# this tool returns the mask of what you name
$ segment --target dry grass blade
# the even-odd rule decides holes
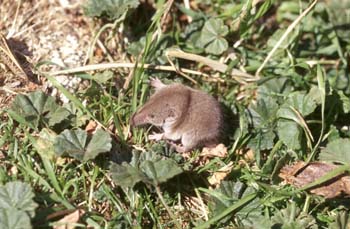
[[[70,74],[80,72],[90,71],[103,70],[117,68],[141,68],[156,70],[171,71],[176,72],[177,70],[172,66],[162,66],[150,64],[143,64],[145,65],[138,64],[137,66],[133,63],[102,63],[100,64],[87,65],[85,66],[79,67],[63,70],[52,72],[43,72],[43,74],[48,74],[52,76],[66,74]],[[206,74],[201,72],[183,68],[179,69],[184,72],[189,74],[205,76],[209,77],[210,76]]]
[[[271,58],[275,52],[279,47],[282,43],[292,31],[300,22],[314,7],[318,1],[319,0],[314,0],[307,9],[305,9],[293,23],[289,25],[287,29],[283,35],[281,37],[265,59],[264,61],[258,69],[255,75],[258,77],[259,77],[260,73],[263,69],[267,63]]]
[[[222,73],[226,73],[228,69],[228,66],[218,61],[213,60],[199,55],[183,52],[182,50],[178,49],[167,49],[165,55],[168,57],[174,57],[193,61],[201,63],[206,65],[212,68],[213,70],[218,71]],[[258,78],[252,75],[245,72],[243,72],[237,69],[232,69],[231,72],[232,77],[237,81],[242,83],[245,82],[255,81],[259,79]]]
[[[27,75],[23,68],[22,68],[14,54],[10,48],[5,37],[0,33],[0,61],[4,63],[12,72],[14,74],[19,76],[24,79],[27,79]]]
[[[314,141],[314,139],[312,135],[311,131],[308,126],[306,122],[298,110],[297,111],[294,107],[290,106],[289,108],[295,113],[298,118],[298,122],[304,129],[307,135],[311,140],[313,143]]]

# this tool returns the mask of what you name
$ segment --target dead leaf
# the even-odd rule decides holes
[[[89,122],[85,128],[85,132],[86,131],[90,134],[91,134],[96,131],[97,125],[98,124],[94,121],[89,121]]]
[[[124,126],[123,129],[123,135],[129,137],[133,136],[132,135],[131,131],[130,130],[130,126]]]
[[[228,155],[227,148],[222,144],[220,144],[216,146],[212,148],[210,148],[204,147],[201,152],[198,156],[192,163],[195,166],[201,166],[206,164],[210,162],[210,159],[216,157],[223,158],[227,156]],[[185,160],[189,160],[191,157],[191,152],[186,152],[181,154],[182,156]]]
[[[249,149],[240,149],[235,152],[237,156],[243,156],[243,158],[245,162],[245,164],[247,164],[251,163],[255,161],[255,155],[253,150],[248,148]]]
[[[55,229],[74,229],[75,227],[75,225],[74,224],[79,222],[79,220],[81,217],[85,212],[85,211],[81,209],[78,209],[73,212],[67,215],[58,221],[56,223],[58,224],[52,227]]]
[[[193,160],[191,159],[192,151],[181,153],[181,155],[186,161],[191,160],[191,164],[196,167],[205,165],[210,162],[210,159],[216,157],[223,158],[227,157],[228,154],[227,149],[224,145],[225,144],[220,144],[212,148],[204,147],[198,156]]]
[[[227,156],[228,152],[227,153],[227,148],[223,145],[225,144],[220,144],[213,148],[210,148],[204,147],[200,155],[201,157],[208,158],[218,157],[223,158]]]
[[[333,164],[321,162],[314,162],[307,164],[303,161],[299,161],[292,165],[283,167],[279,175],[287,183],[296,186],[297,188],[301,188],[315,181],[319,178],[331,171],[337,168],[338,166]],[[326,182],[309,190],[311,193],[329,198],[334,198],[343,194],[350,195],[350,176],[348,175],[342,174]]]
[[[231,161],[230,163],[224,166],[217,171],[210,177],[209,177],[208,181],[211,185],[216,186],[220,185],[221,181],[232,171],[233,166],[233,162]]]
[[[244,159],[249,163],[253,162],[255,161],[255,157],[254,152],[252,149],[248,149],[246,153],[244,155]]]
[[[16,166],[12,166],[9,171],[9,175],[14,176],[18,174],[18,168]]]

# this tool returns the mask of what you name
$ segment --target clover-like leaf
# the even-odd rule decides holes
[[[336,215],[335,215],[331,217],[335,220],[331,223],[330,223],[328,228],[331,229],[348,228],[350,228],[350,216],[348,211],[344,209],[337,212]]]
[[[12,182],[8,182],[5,186],[0,187],[0,209],[2,210],[6,210],[14,208],[14,209],[28,213],[32,218],[35,214],[35,210],[37,206],[37,205],[33,200],[34,194],[32,191],[31,187],[27,184],[22,182],[16,181]]]
[[[256,192],[253,188],[249,187],[247,189],[245,184],[240,182],[226,181],[222,181],[221,185],[216,189],[209,192],[211,198],[209,203],[213,212],[214,216],[222,213],[224,210],[233,205],[233,204],[246,196]],[[262,207],[258,198],[255,198],[249,202],[245,205],[239,211],[235,212],[235,216],[240,222],[249,220],[261,214]],[[224,222],[230,219],[233,215],[228,215],[220,221]],[[243,223],[248,223],[247,221]]]
[[[139,169],[132,166],[124,162],[122,165],[117,164],[113,162],[110,168],[110,171],[112,175],[112,179],[114,180],[116,184],[121,186],[124,187],[132,187],[137,183],[141,181],[147,181],[147,179]]]
[[[350,139],[348,138],[340,138],[328,143],[326,147],[322,149],[319,155],[319,159],[323,161],[336,162],[350,165]]]
[[[162,156],[156,153],[154,152],[156,151],[147,151],[149,152],[144,152],[140,154],[138,159],[140,164],[144,161],[149,161],[156,162],[161,160],[162,158]],[[131,159],[134,160],[134,159],[135,158]]]
[[[291,117],[295,116],[295,112],[294,112],[289,108],[292,107],[300,113],[304,117],[310,114],[315,110],[317,105],[312,97],[301,92],[296,92],[290,94],[285,102],[281,107],[282,110],[279,111],[279,117],[282,117],[290,119],[292,118],[288,118],[288,115],[291,115]],[[290,114],[286,111],[289,110]]]
[[[279,211],[270,219],[274,223],[272,228],[287,228],[285,229],[302,228],[314,229],[318,228],[316,222],[316,220],[310,215],[305,212],[299,211],[301,210],[297,207],[293,207],[291,203],[286,208]]]
[[[261,150],[271,149],[273,146],[274,140],[276,136],[274,132],[271,130],[269,130],[265,132],[264,131],[260,131],[254,138],[250,139],[248,143],[248,147],[253,149],[256,150],[258,149]]]
[[[292,89],[291,84],[291,82],[285,77],[280,77],[276,78],[273,78],[268,80],[258,87],[258,92],[257,99],[259,100],[267,97],[267,96],[275,98],[281,98],[281,94],[285,95],[289,94]]]
[[[350,1],[346,0],[330,0],[325,2],[327,5],[327,9],[329,13],[329,18],[332,23],[334,29],[339,37],[348,42],[350,41],[350,31],[347,29],[343,29],[345,28],[349,28],[350,22]]]
[[[110,151],[110,150],[112,146],[111,142],[112,140],[109,134],[101,129],[98,129],[94,134],[86,149],[86,152],[84,156],[84,160],[92,159],[96,157],[99,153]]]
[[[89,115],[86,114],[72,102],[67,103],[63,104],[63,107],[69,111],[72,115],[69,121],[70,121],[71,125],[75,127],[79,127],[85,125],[90,119]]]
[[[285,29],[279,29],[274,32],[274,33],[269,39],[267,43],[267,46],[273,48],[279,40],[281,36],[285,33]],[[286,49],[291,42],[293,41],[292,39],[293,37],[291,36],[287,38],[289,39],[284,39],[282,43],[280,44],[279,49]]]
[[[0,228],[3,229],[31,229],[32,227],[30,218],[26,212],[18,210],[15,208],[11,208],[7,209],[0,209]]]
[[[109,151],[111,148],[111,138],[108,133],[100,129],[93,135],[91,139],[90,139],[85,131],[80,129],[75,130],[66,130],[56,137],[54,145],[55,153],[59,156],[64,155],[62,154],[67,154],[79,160],[84,161],[95,158],[98,154]]]
[[[141,169],[148,178],[154,182],[154,184],[159,185],[157,184],[162,183],[176,176],[177,175],[182,173],[182,169],[180,168],[176,162],[171,159],[165,159],[154,162],[150,161],[145,161],[140,165]]]
[[[105,83],[114,77],[114,73],[111,71],[107,70],[99,73],[95,73],[92,77],[92,79],[99,83],[103,84],[104,83]]]
[[[27,95],[20,94],[16,96],[11,106],[11,110],[9,110],[10,115],[17,121],[21,123],[25,124],[34,129],[38,128],[40,126],[44,125],[53,126],[61,122],[69,116],[70,112],[66,109],[56,104],[54,98],[45,94],[41,91],[31,92]]]
[[[345,114],[346,112],[346,114],[350,112],[350,97],[345,95],[343,91],[339,90],[337,92],[339,96],[342,103],[342,107]]]
[[[218,55],[224,52],[228,48],[228,44],[226,40],[222,37],[217,37],[217,38],[208,44],[205,49],[206,52],[209,53],[216,55]]]
[[[270,97],[266,97],[261,99],[257,101],[257,103],[250,106],[248,110],[248,115],[251,119],[251,123],[252,123],[254,128],[261,128],[270,126],[275,120],[276,118],[276,114],[278,107],[276,100]]]
[[[282,120],[278,120],[277,126],[278,136],[289,149],[295,149],[293,150],[300,149],[301,147],[302,128],[295,122],[294,121],[286,120],[280,119]]]
[[[67,109],[63,107],[58,106],[51,109],[46,116],[47,120],[48,118],[48,123],[50,127],[52,127],[57,124],[61,123],[63,121],[71,114]]]
[[[94,17],[98,17],[107,16],[108,19],[113,20],[120,18],[124,13],[130,9],[136,8],[139,4],[139,0],[88,0],[84,7],[84,12],[87,16]]]
[[[34,146],[40,155],[45,158],[51,159],[55,156],[54,145],[54,144],[57,134],[51,130],[46,128],[43,128],[40,132],[38,137],[35,142]]]
[[[142,181],[142,182],[155,185],[165,182],[175,176],[183,172],[181,168],[173,159],[167,158],[163,158],[158,154],[152,151],[148,152],[143,153],[133,152],[133,156],[130,163],[123,162],[122,164],[118,164],[114,163],[111,166],[111,172],[113,180],[119,185],[123,187],[133,187],[137,183]]]
[[[55,149],[55,153],[59,156],[64,155],[62,154],[66,153],[80,160],[83,159],[84,154],[85,150],[84,149],[86,144],[87,138],[87,133],[83,130],[79,129],[75,130],[70,130],[66,129],[68,130],[64,130],[61,134],[56,137],[54,145]]]
[[[206,47],[206,52],[211,54],[218,55],[225,51],[228,47],[228,43],[224,37],[228,34],[228,28],[223,22],[221,19],[216,19],[212,18],[205,22],[203,29],[202,28],[200,39],[202,47]]]
[[[135,42],[130,43],[130,45],[128,45],[127,50],[128,53],[134,56],[138,56],[142,51],[144,49],[146,42],[146,37],[142,37],[137,41],[133,41]]]

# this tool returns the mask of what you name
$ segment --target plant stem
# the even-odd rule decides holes
[[[175,216],[166,203],[164,199],[160,189],[158,185],[156,185],[155,188],[157,194],[162,203],[169,215],[171,217],[175,224],[178,229],[179,229],[183,228],[181,226],[175,217]]]

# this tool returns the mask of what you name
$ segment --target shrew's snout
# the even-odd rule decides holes
[[[129,123],[131,127],[135,127],[135,119],[134,121],[135,115],[137,113],[134,113],[131,117],[129,121]]]
[[[137,113],[134,113],[131,117],[129,122],[132,127],[134,127],[143,125],[147,123],[146,120],[146,116],[144,114],[136,112]]]

